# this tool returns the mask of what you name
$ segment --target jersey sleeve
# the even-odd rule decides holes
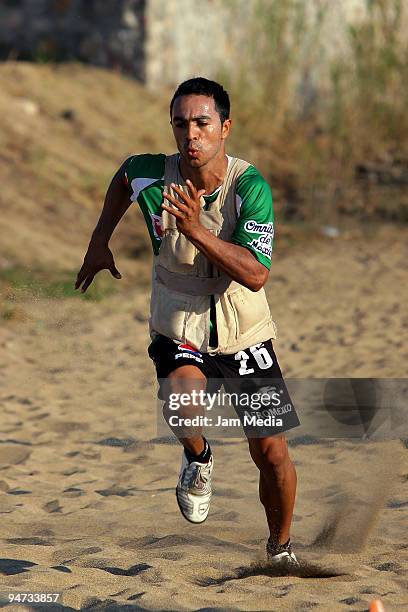
[[[270,270],[274,229],[274,219],[272,195],[269,185],[252,165],[238,178],[236,189],[236,203],[238,218],[232,239],[233,243],[244,247],[251,251],[258,261]]]
[[[140,192],[154,183],[163,179],[164,174],[165,154],[141,154],[139,155],[134,155],[128,158],[124,165],[123,172],[123,181],[128,188],[131,196],[132,201],[137,201]]]

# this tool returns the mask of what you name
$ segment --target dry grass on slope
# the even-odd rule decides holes
[[[0,177],[2,188],[0,193],[1,263],[3,268],[20,266],[61,270],[75,269],[80,261],[90,233],[96,222],[106,188],[115,169],[130,153],[172,151],[171,134],[169,129],[167,99],[162,97],[157,99],[134,81],[106,71],[74,64],[54,66],[17,63],[0,64],[0,78],[2,85],[0,93]],[[136,207],[128,212],[128,222],[119,227],[117,241],[126,240],[126,248],[143,251],[148,248],[145,226],[139,222],[140,214]]]

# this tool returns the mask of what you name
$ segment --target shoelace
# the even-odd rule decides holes
[[[208,467],[204,466],[190,465],[184,471],[182,481],[183,481],[183,485],[187,487],[187,488],[196,487],[200,489],[204,488],[208,481],[210,476]]]

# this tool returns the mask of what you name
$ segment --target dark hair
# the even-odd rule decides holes
[[[220,117],[222,125],[226,119],[229,119],[230,111],[230,102],[228,93],[219,83],[202,77],[196,77],[191,79],[187,80],[180,84],[174,94],[170,104],[170,118],[171,116],[175,99],[181,96],[190,95],[203,95],[214,98],[215,107]]]

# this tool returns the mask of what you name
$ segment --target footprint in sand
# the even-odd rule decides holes
[[[5,444],[0,446],[0,467],[5,467],[9,465],[15,465],[23,463],[30,455],[32,452],[23,446],[11,445]]]

